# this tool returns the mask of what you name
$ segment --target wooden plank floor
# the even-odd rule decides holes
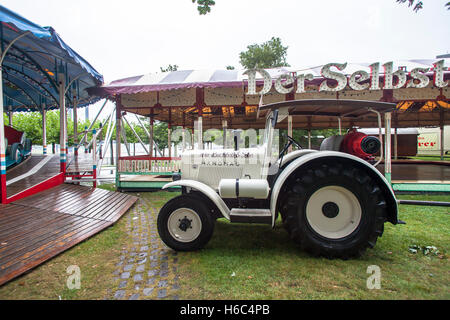
[[[0,285],[1,285],[40,264],[115,223],[136,201],[137,197],[115,192],[75,185],[64,184],[34,195],[17,201],[11,204],[4,205],[0,204]]]

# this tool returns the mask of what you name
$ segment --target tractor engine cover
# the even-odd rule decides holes
[[[219,185],[219,193],[222,198],[233,198],[231,199],[240,198],[267,199],[270,190],[269,185],[267,180],[263,179],[221,179]]]
[[[354,155],[363,159],[367,159],[372,158],[372,155],[376,154],[380,150],[381,144],[380,140],[377,138],[372,136],[368,136],[364,133],[355,131],[350,131],[344,138],[342,142],[340,147],[340,151]]]

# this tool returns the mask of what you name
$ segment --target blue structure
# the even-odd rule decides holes
[[[42,27],[0,5],[0,66],[2,71],[0,75],[0,135],[0,179],[1,203],[6,203],[6,162],[11,158],[12,145],[7,145],[5,136],[3,112],[30,111],[37,111],[42,114],[44,155],[46,151],[46,110],[60,109],[60,154],[61,174],[65,175],[67,143],[66,108],[74,108],[74,121],[77,122],[77,108],[83,107],[96,102],[100,98],[88,96],[86,88],[100,86],[103,82],[103,76],[99,73],[84,59],[65,43],[52,27]],[[75,138],[77,134],[75,125]]]

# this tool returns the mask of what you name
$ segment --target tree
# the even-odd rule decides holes
[[[165,73],[163,72],[170,72],[177,71],[178,69],[178,65],[173,65],[169,64],[166,68],[161,67],[160,66],[161,72]]]
[[[226,65],[226,70],[235,70],[235,67],[234,66],[228,65],[227,67]]]
[[[154,136],[154,140],[158,147],[163,153],[164,155],[164,151],[168,146],[168,124],[164,122],[157,121],[154,125],[154,133],[153,131]]]
[[[423,8],[423,3],[422,1],[410,0],[396,0],[396,2],[402,4],[406,2],[408,2],[408,7],[413,7],[413,11],[416,12]],[[445,7],[447,7],[447,10],[450,10],[450,2],[445,3]]]
[[[290,66],[286,61],[287,50],[288,46],[284,47],[281,42],[280,38],[271,37],[272,39],[260,45],[258,44],[253,44],[248,46],[246,51],[240,52],[240,62],[243,67],[248,69],[259,68],[272,68],[286,66]]]
[[[215,1],[211,0],[192,0],[193,4],[197,2],[198,6],[197,8],[199,12],[200,15],[205,15],[211,11],[211,6],[215,5]]]

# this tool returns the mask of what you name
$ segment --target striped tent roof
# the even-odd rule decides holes
[[[116,94],[126,94],[192,88],[240,87],[244,85],[248,78],[245,74],[245,70],[181,70],[164,73],[152,73],[116,80],[109,83],[98,88],[92,88],[88,91],[93,95],[106,96]],[[283,74],[289,73],[306,74],[311,73],[314,77],[312,84],[318,84],[324,79],[320,72],[323,65],[311,67],[301,68],[284,67],[280,68],[266,69],[274,80]],[[408,72],[415,68],[432,68],[437,59],[417,59],[415,60],[402,60],[394,61],[394,70],[401,68]],[[362,70],[370,73],[370,63],[348,63],[343,73],[349,76],[356,71]],[[450,71],[445,71],[445,79],[450,78]],[[380,72],[380,78],[384,77],[382,66]],[[432,77],[432,71],[427,74]],[[450,59],[447,59],[449,65]]]
[[[91,94],[106,97],[119,96],[124,111],[149,117],[152,113],[156,120],[169,122],[174,126],[183,126],[192,127],[199,114],[203,114],[203,128],[220,128],[223,120],[228,120],[228,128],[264,128],[264,118],[256,118],[260,97],[256,95],[247,95],[247,77],[244,70],[181,70],[172,72],[149,74],[117,80],[101,87],[88,89]],[[393,121],[397,127],[438,126],[442,118],[444,122],[450,124],[450,114],[448,105],[450,94],[450,86],[442,89],[435,87],[432,80],[426,89],[404,88],[393,90],[390,94],[389,101],[399,102],[393,117]],[[338,93],[334,92],[318,92],[319,85],[324,79],[320,73],[323,66],[302,68],[282,68],[266,69],[273,79],[287,73],[305,74],[310,73],[314,75],[314,80],[306,82],[305,93],[293,93],[290,98],[295,100],[308,99],[337,99],[379,101],[386,101],[384,90],[368,90],[356,91],[348,87]],[[310,105],[307,109],[312,115],[294,116],[294,124],[295,128],[335,128],[339,121],[334,117],[318,115]],[[401,68],[408,72],[415,68],[430,68],[439,60],[403,60],[394,62],[394,70]],[[342,126],[351,126],[378,127],[376,115],[368,113],[365,117],[344,119]],[[286,94],[280,94],[274,88],[263,97],[263,105],[287,100]],[[349,75],[358,70],[370,71],[370,63],[349,63],[343,72]],[[380,70],[380,84],[384,76],[382,64]],[[450,79],[450,71],[446,70],[445,79]],[[257,86],[262,86],[262,79],[257,79]],[[428,76],[432,79],[434,73],[429,71]],[[287,123],[282,122],[280,127],[286,127]],[[437,96],[442,98],[437,102]],[[441,110],[446,110],[442,116]]]

